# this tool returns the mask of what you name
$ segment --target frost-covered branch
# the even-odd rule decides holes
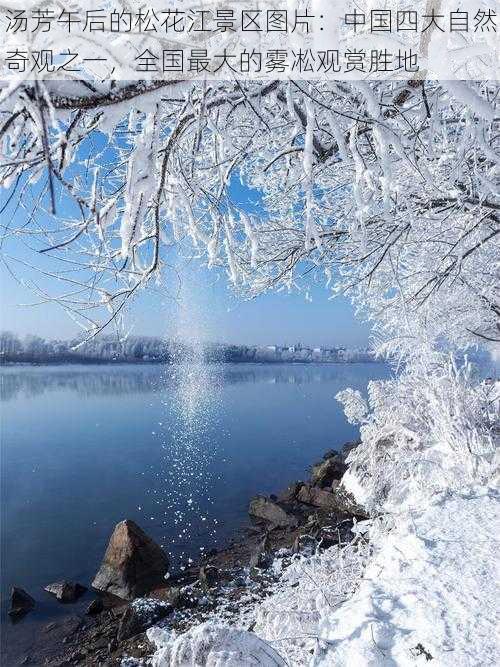
[[[3,145],[0,173],[7,197],[3,213],[4,248],[11,237],[28,239],[32,248],[62,260],[58,280],[80,287],[79,300],[57,297],[93,333],[114,319],[132,295],[160,274],[173,245],[188,240],[199,260],[226,271],[235,290],[248,297],[270,289],[301,289],[312,277],[351,295],[360,309],[376,320],[388,350],[402,352],[401,323],[405,318],[406,347],[432,324],[432,335],[467,344],[482,338],[498,339],[498,297],[495,291],[495,255],[498,248],[498,132],[495,124],[496,86],[485,83],[441,83],[417,80],[392,82],[231,81],[122,83],[92,91],[82,83],[28,82],[5,98],[0,109]],[[103,306],[109,310],[109,318],[99,315]]]

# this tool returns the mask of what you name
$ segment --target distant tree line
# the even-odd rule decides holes
[[[100,361],[104,362],[117,361],[144,361],[148,360],[169,361],[175,356],[171,344],[163,339],[155,337],[135,336],[130,336],[122,340],[114,336],[103,336],[97,337],[81,345],[81,340],[77,338],[66,340],[48,340],[36,335],[28,335],[22,338],[8,331],[0,332],[0,357],[1,361],[34,362],[43,362],[56,361],[60,362],[83,361]]]
[[[2,331],[0,335],[0,363],[18,362],[33,363],[96,363],[125,362],[129,363],[150,362],[177,363],[193,357],[200,358],[200,350],[194,350],[188,345],[179,341],[147,336],[129,336],[120,340],[117,336],[99,336],[84,343],[78,338],[66,340],[48,340],[36,335],[28,335],[22,338],[10,331]],[[300,345],[288,346],[251,346],[228,344],[204,344],[201,351],[201,358],[208,362],[265,362],[269,363],[282,361],[291,362],[340,362],[373,361],[373,354],[365,349],[325,348],[311,348]]]

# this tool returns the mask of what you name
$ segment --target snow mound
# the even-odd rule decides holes
[[[238,667],[247,666],[276,667],[285,667],[286,663],[274,649],[254,634],[250,632],[211,623],[204,623],[177,637],[173,637],[167,634],[147,635],[150,639],[156,643],[158,649],[152,659],[152,667],[186,667],[190,665],[197,665],[209,667]]]

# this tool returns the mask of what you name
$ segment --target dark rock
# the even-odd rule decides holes
[[[299,490],[303,483],[298,481],[290,484],[285,490],[281,492],[279,496],[279,500],[285,502],[290,502],[295,501]]]
[[[300,502],[317,507],[333,510],[336,509],[335,495],[330,492],[317,487],[312,486],[308,484],[304,484],[300,489],[297,497]]]
[[[327,451],[323,456],[323,460],[325,461],[330,458],[332,458],[338,455],[338,452],[332,449],[328,450]]]
[[[87,590],[85,587],[78,583],[63,580],[48,585],[43,589],[55,596],[58,601],[65,602],[73,602]]]
[[[294,527],[298,525],[298,521],[296,517],[279,504],[262,496],[257,496],[250,501],[249,514],[254,517],[258,518],[280,527]]]
[[[252,569],[255,568],[260,570],[265,569],[271,566],[272,560],[272,556],[269,552],[269,539],[267,534],[263,539],[257,546],[254,551],[251,555],[249,563],[249,567]]]
[[[131,520],[126,520],[117,524],[108,544],[101,566],[92,583],[93,587],[99,590],[110,592],[124,599],[132,599],[145,593],[152,589],[154,585],[161,582],[169,568],[169,561],[165,552]]]
[[[311,485],[323,488],[331,486],[333,482],[341,479],[346,469],[346,467],[340,456],[336,455],[325,460],[313,466],[311,478]]]
[[[199,574],[199,580],[201,585],[203,589],[207,590],[214,587],[218,580],[218,576],[219,574],[217,568],[209,565],[205,565],[200,567]]]
[[[102,599],[101,598],[97,598],[93,600],[92,600],[88,606],[86,612],[87,615],[96,615],[100,613],[104,610],[104,604]]]
[[[134,636],[143,632],[167,616],[173,611],[173,607],[168,603],[150,598],[142,598],[136,600],[126,608],[122,616],[118,629],[116,638],[118,642],[122,642]]]
[[[25,591],[22,588],[14,587],[11,590],[11,606],[8,614],[14,619],[18,619],[34,608],[35,604],[35,600]]]

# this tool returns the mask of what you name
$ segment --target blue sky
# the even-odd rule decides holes
[[[132,327],[134,333],[152,335],[169,335],[176,330],[180,308],[193,310],[189,317],[205,330],[203,337],[214,341],[250,344],[285,343],[302,342],[306,344],[337,344],[356,346],[367,344],[369,331],[366,325],[357,320],[349,303],[344,299],[329,300],[329,292],[318,285],[310,290],[312,302],[306,301],[304,294],[265,294],[251,301],[243,301],[234,296],[223,278],[205,269],[192,266],[184,269],[186,289],[185,304],[180,304],[172,297],[173,287],[167,284],[142,293],[132,305],[126,316],[127,324]],[[60,307],[50,303],[34,306],[19,305],[37,302],[37,297],[29,288],[20,286],[11,276],[3,263],[0,269],[1,290],[0,311],[1,327],[20,334],[33,333],[49,338],[65,338],[77,333],[78,328]],[[9,254],[27,258],[27,252],[20,244],[10,243]],[[34,275],[27,268],[13,263],[19,277],[27,279]]]

